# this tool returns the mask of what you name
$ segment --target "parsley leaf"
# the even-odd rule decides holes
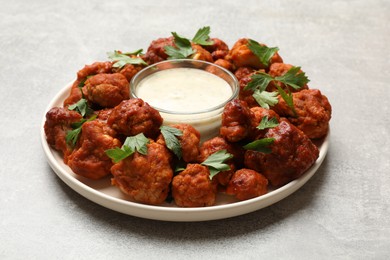
[[[122,148],[115,147],[117,148],[107,150],[105,151],[106,155],[114,161],[114,163],[117,163],[126,158],[132,155],[135,151],[130,148],[131,147],[126,146],[122,146]]]
[[[275,127],[279,125],[278,120],[274,117],[270,119],[268,119],[268,116],[264,116],[266,117],[263,117],[260,123],[257,127],[257,129],[262,130],[266,129],[267,128],[271,128]]]
[[[73,104],[68,107],[69,110],[74,110],[81,114],[83,117],[86,116],[87,116],[93,113],[93,111],[88,105],[88,103],[86,99],[85,98],[81,98],[77,103]]]
[[[279,49],[278,47],[272,47],[270,48],[266,46],[262,45],[261,45],[257,42],[251,39],[249,39],[247,45],[250,50],[257,56],[262,64],[266,67],[270,66],[269,65],[270,60],[272,57]]]
[[[184,133],[180,130],[176,128],[168,126],[161,126],[160,129],[165,141],[167,148],[173,152],[180,160],[182,156],[182,152],[181,145],[177,137],[178,136],[182,136],[183,134]]]
[[[222,171],[225,171],[230,170],[230,166],[226,164],[225,163],[226,160],[230,159],[234,156],[226,151],[228,150],[220,150],[212,154],[203,162],[201,164],[206,166],[209,168],[210,174],[210,180],[217,174]]]
[[[113,65],[113,67],[117,68],[121,68],[125,66],[126,64],[130,64],[147,65],[147,63],[141,58],[139,57],[133,58],[129,56],[133,55],[137,55],[141,53],[142,51],[142,49],[141,49],[134,52],[125,53],[121,53],[117,51],[107,53],[110,60],[115,61],[115,62]]]
[[[278,103],[278,97],[277,99],[278,92],[272,92],[256,90],[255,91],[253,95],[253,96],[257,102],[260,106],[266,109],[269,109],[271,105],[272,106],[273,106]]]
[[[80,127],[78,128],[77,128],[67,132],[65,139],[67,144],[72,147],[74,147],[76,144],[79,136],[81,132],[81,127]]]
[[[209,35],[210,33],[210,29],[209,25],[198,30],[194,37],[193,36],[192,42],[196,44],[203,45],[212,45],[215,43],[210,39]]]
[[[279,93],[282,98],[284,99],[286,103],[290,108],[296,117],[296,113],[293,102],[293,96],[291,92],[289,90],[287,94],[280,86],[276,85]]]
[[[273,80],[273,77],[263,72],[259,72],[250,76],[252,80],[244,87],[244,90],[252,90],[259,89],[260,91],[264,91],[272,80]]]
[[[265,153],[271,153],[272,151],[272,150],[269,146],[276,140],[273,138],[261,138],[263,139],[259,139],[247,144],[248,145],[243,146],[243,148],[247,150],[251,150],[260,152]]]
[[[148,154],[147,153],[147,146],[145,146],[149,143],[149,139],[145,137],[143,133],[141,133],[135,136],[127,137],[124,143],[121,148],[116,147],[116,148],[106,150],[105,152],[107,156],[111,158],[114,162],[115,163],[117,163],[126,158],[130,156],[136,151],[144,155]]]
[[[310,81],[304,72],[300,72],[301,68],[293,66],[293,67],[288,70],[284,75],[273,78],[277,81],[278,81],[295,89],[299,89],[301,88]]]
[[[174,42],[176,46],[177,47],[170,46],[166,46],[164,47],[165,51],[165,53],[169,56],[168,59],[184,59],[195,53],[196,52],[192,49],[191,42],[187,39],[178,35],[176,32],[171,32],[174,37]]]
[[[136,135],[135,136],[127,137],[124,143],[124,146],[128,146],[129,147],[134,151],[136,151],[144,155],[148,154],[147,153],[147,147],[146,145],[151,141],[142,133]]]
[[[92,120],[96,119],[97,116],[95,114],[88,119],[83,118],[78,122],[72,124],[71,127],[72,125],[73,130],[67,131],[67,133],[65,137],[66,142],[69,146],[74,147],[76,144],[78,140],[80,134],[82,130],[82,125],[86,122],[92,121]]]

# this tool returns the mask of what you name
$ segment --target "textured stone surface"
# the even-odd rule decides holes
[[[29,1],[15,0],[0,2],[0,105],[1,109],[0,146],[0,259],[142,259],[182,258],[289,259],[383,259],[390,254],[390,104],[390,50],[390,2],[385,0],[325,1],[204,1],[121,1]],[[172,30],[189,37],[203,25],[210,25],[213,36],[222,38],[231,46],[240,37],[249,37],[280,48],[280,53],[285,62],[301,66],[311,79],[310,87],[321,89],[333,105],[330,148],[326,159],[316,175],[298,191],[275,205],[246,215],[224,220],[196,223],[169,223],[141,219],[117,213],[88,201],[66,186],[51,170],[42,151],[39,138],[42,118],[49,101],[74,77],[77,70],[90,62],[106,59],[106,52],[118,49],[129,51],[147,47],[151,40],[169,35]]]

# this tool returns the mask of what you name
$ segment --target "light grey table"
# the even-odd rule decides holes
[[[150,1],[29,1],[0,1],[0,105],[1,109],[0,148],[0,259],[268,259],[388,259],[390,252],[390,102],[390,2],[385,0],[322,1]],[[221,38],[231,46],[239,37],[249,37],[273,46],[278,46],[285,62],[301,66],[311,80],[310,87],[321,89],[333,105],[330,148],[323,164],[313,178],[294,194],[274,205],[249,214],[229,219],[196,223],[176,223],[147,220],[121,214],[102,207],[84,198],[65,185],[53,172],[46,161],[39,139],[41,121],[48,103],[74,77],[77,70],[94,61],[106,59],[106,52],[118,49],[128,51],[146,47],[156,38],[169,36],[172,30],[190,38],[197,29],[206,25],[211,26],[212,36]]]

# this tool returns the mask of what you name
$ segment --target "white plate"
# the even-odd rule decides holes
[[[319,146],[320,152],[319,157],[312,167],[303,175],[299,178],[275,190],[271,190],[266,194],[259,197],[244,201],[237,202],[230,196],[219,194],[215,206],[196,208],[181,208],[177,207],[173,204],[166,204],[159,206],[146,205],[130,201],[120,190],[110,184],[110,177],[95,181],[78,176],[72,172],[70,168],[63,163],[63,159],[61,155],[47,144],[43,126],[44,126],[46,112],[42,120],[41,131],[41,142],[49,164],[59,178],[75,191],[86,198],[109,209],[126,214],[143,218],[167,221],[202,221],[213,220],[232,217],[252,212],[273,204],[287,197],[297,190],[309,180],[317,170],[325,158],[329,144],[329,134]],[[61,91],[57,95],[49,105],[46,111],[53,107],[62,106],[64,100],[69,94],[71,83]]]

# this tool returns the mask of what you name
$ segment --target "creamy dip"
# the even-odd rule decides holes
[[[146,77],[140,81],[137,87],[136,95],[145,101],[150,105],[156,108],[181,113],[192,113],[207,110],[222,104],[232,96],[233,92],[229,84],[221,78],[213,74],[203,70],[192,68],[172,68],[154,73]]]

